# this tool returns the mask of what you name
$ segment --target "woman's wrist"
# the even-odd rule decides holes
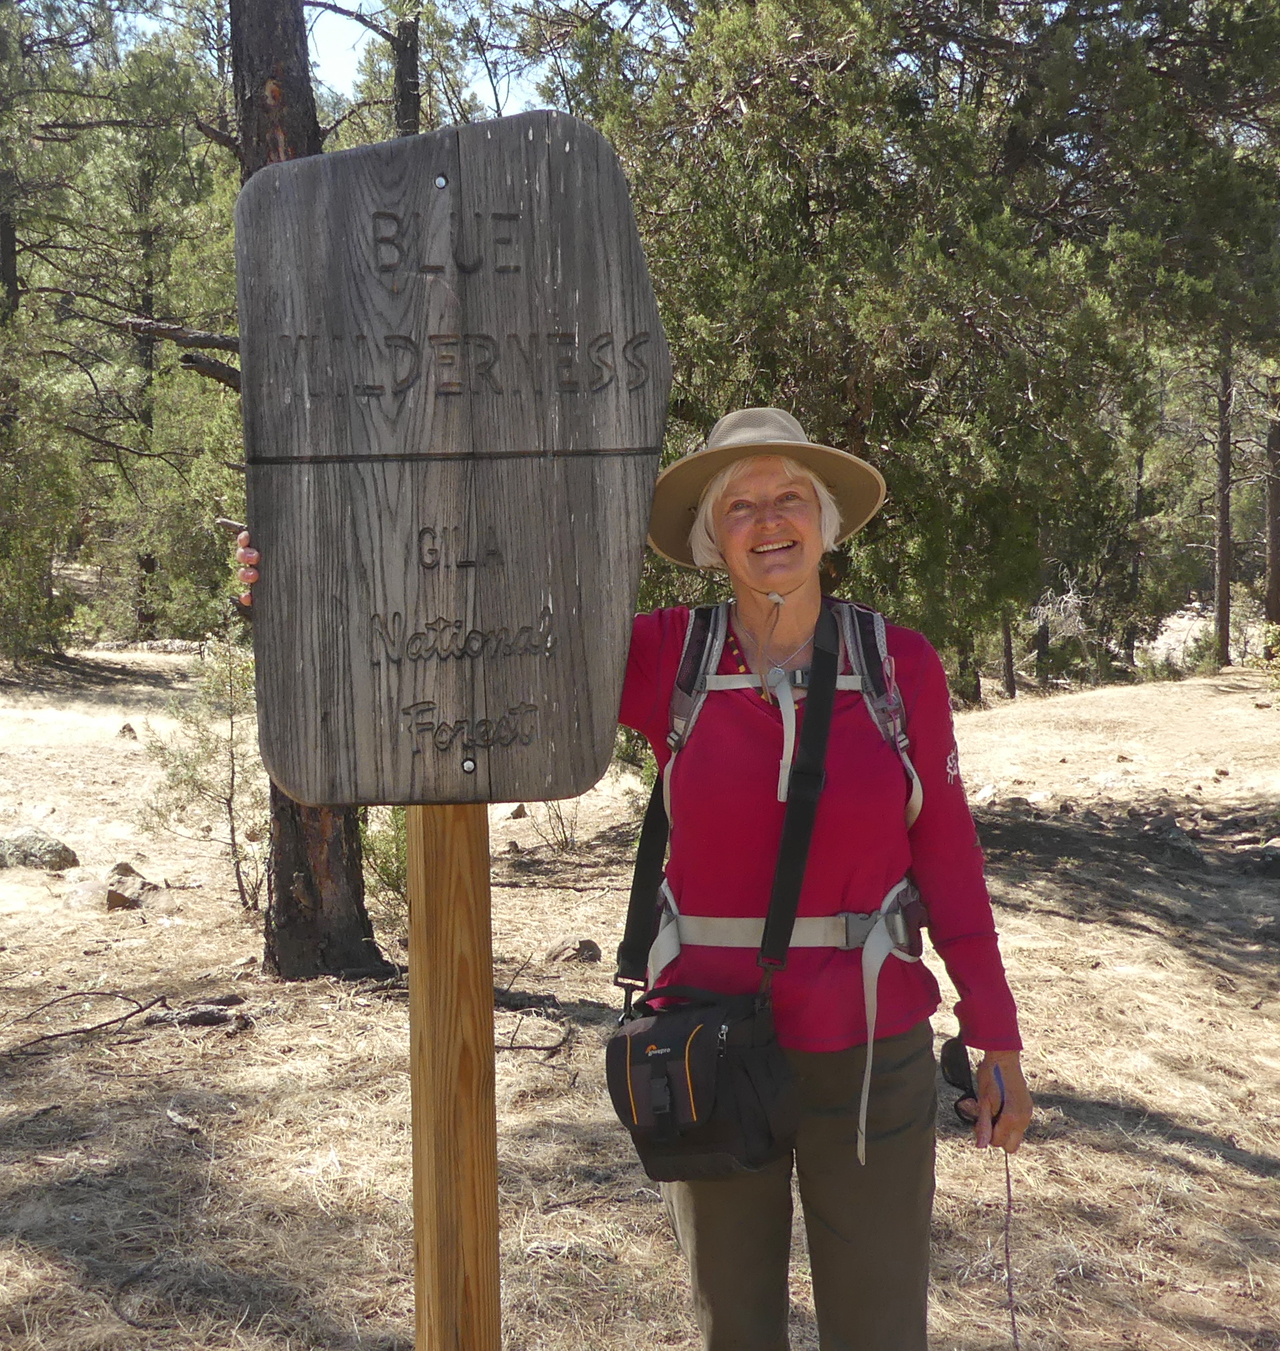
[[[997,1065],[1003,1068],[1020,1066],[1021,1050],[987,1050],[982,1052],[983,1058],[983,1063]]]

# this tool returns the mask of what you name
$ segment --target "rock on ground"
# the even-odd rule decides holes
[[[35,828],[24,828],[6,839],[0,839],[0,867],[27,867],[56,871],[78,866],[79,860],[75,852],[63,842]]]

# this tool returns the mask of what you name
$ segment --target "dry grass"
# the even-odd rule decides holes
[[[180,1003],[237,991],[255,1019],[251,1030],[126,1026],[0,1062],[0,1345],[19,1351],[281,1351],[313,1347],[388,1351],[413,1345],[406,1007],[402,992],[323,981],[293,987],[262,978],[251,960],[259,945],[220,874],[212,886],[180,893],[172,912],[100,914],[48,904],[33,923],[5,914],[0,949],[0,1046],[111,1015],[99,1000],[71,1000],[18,1022],[54,994],[101,988]],[[1122,808],[1159,805],[1153,790],[1094,803],[1099,816],[993,808],[982,816],[1005,951],[1021,1004],[1040,1118],[1015,1166],[1013,1245],[1024,1346],[1280,1349],[1280,914],[1280,883],[1247,872],[1262,836],[1280,834],[1278,803],[1262,798],[1197,808],[1206,866],[1189,870]],[[616,1007],[607,963],[619,934],[635,815],[618,783],[581,807],[576,855],[541,845],[530,822],[492,812],[498,1045],[555,1047],[497,1052],[505,1344],[515,1351],[571,1351],[696,1346],[681,1270],[653,1187],[639,1169],[606,1104],[600,1058]],[[933,1315],[934,1347],[958,1351],[1008,1345],[1002,1238],[1004,1181],[999,1159],[971,1150],[942,1099]],[[803,1255],[793,1279],[796,1351],[817,1347]],[[605,950],[604,965],[545,961],[553,943],[590,936]]]

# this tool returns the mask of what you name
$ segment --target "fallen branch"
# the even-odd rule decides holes
[[[234,1011],[226,1006],[210,1004],[199,1004],[194,1007],[182,1010],[163,1009],[149,1014],[144,1021],[145,1026],[164,1025],[182,1027],[205,1027],[231,1025],[238,1031],[246,1030],[254,1025],[252,1015],[242,1011]]]
[[[561,1050],[569,1038],[565,1037],[556,1043],[549,1045],[516,1043],[504,1044],[495,1044],[495,1052],[502,1051],[516,1051],[551,1052]]]
[[[120,1301],[126,1290],[151,1274],[164,1259],[162,1254],[124,1277],[116,1286],[109,1303],[113,1313],[129,1326],[142,1330],[171,1328],[177,1325],[170,1322],[137,1320],[124,1312],[120,1305]]]
[[[240,352],[239,338],[235,335],[215,333],[188,328],[182,324],[143,317],[133,317],[123,321],[123,327],[140,337],[150,337],[170,341],[181,347],[203,348],[233,352]]]
[[[86,1035],[114,1026],[121,1026],[133,1018],[159,1005],[167,1008],[167,999],[165,995],[158,996],[144,1004],[123,995],[116,995],[115,997],[128,1000],[137,1006],[130,1012],[119,1017],[86,1027],[77,1027],[54,1033],[45,1034],[4,1050],[0,1055],[7,1057],[14,1056],[40,1044],[74,1036]]]
[[[516,889],[527,888],[548,891],[570,891],[581,893],[620,891],[624,890],[624,884],[620,882],[603,886],[579,886],[571,884],[556,884],[543,882],[534,876],[522,881],[504,881],[492,879],[490,883],[491,887]]]
[[[240,371],[229,364],[191,352],[184,352],[179,360],[179,365],[218,382],[239,393],[240,389]]]
[[[530,1051],[546,1053],[548,1059],[573,1041],[576,1029],[572,1025],[568,1025],[560,1039],[552,1044],[533,1044],[515,1043],[514,1038],[506,1044],[495,1044],[495,1051]]]

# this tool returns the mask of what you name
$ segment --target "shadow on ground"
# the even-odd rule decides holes
[[[292,1199],[288,1215],[276,1215],[271,1226],[298,1234],[313,1231],[327,1236],[320,1250],[332,1253],[305,1274],[278,1257],[261,1232],[244,1236],[226,1217],[244,1213],[246,1197],[222,1194],[212,1178],[213,1148],[208,1135],[175,1122],[166,1110],[175,1099],[173,1088],[147,1086],[134,1093],[107,1093],[89,1105],[50,1105],[0,1121],[0,1237],[33,1262],[51,1264],[64,1275],[58,1283],[45,1282],[0,1302],[0,1343],[34,1326],[80,1328],[92,1319],[96,1336],[122,1336],[129,1346],[171,1345],[170,1337],[204,1323],[198,1345],[232,1345],[237,1329],[247,1328],[285,1343],[343,1351],[412,1351],[412,1335],[375,1326],[356,1331],[350,1311],[333,1307],[329,1293],[340,1288],[345,1234],[358,1233],[372,1216],[345,1207],[310,1208],[302,1194]],[[40,1061],[28,1059],[10,1067],[10,1079],[43,1070]]]
[[[55,708],[68,704],[113,704],[123,701],[161,712],[175,695],[180,695],[187,684],[187,674],[174,662],[149,666],[142,663],[126,663],[103,658],[68,655],[63,654],[21,666],[0,669],[0,691]]]
[[[1081,923],[1097,923],[1158,936],[1229,977],[1277,982],[1280,968],[1280,849],[1263,847],[1261,840],[1280,832],[1280,808],[1273,803],[1216,811],[1161,800],[1101,815],[1092,811],[1049,813],[1019,806],[977,812],[976,818],[998,907],[1051,915]],[[1028,882],[1042,883],[1033,894],[1026,891]]]

